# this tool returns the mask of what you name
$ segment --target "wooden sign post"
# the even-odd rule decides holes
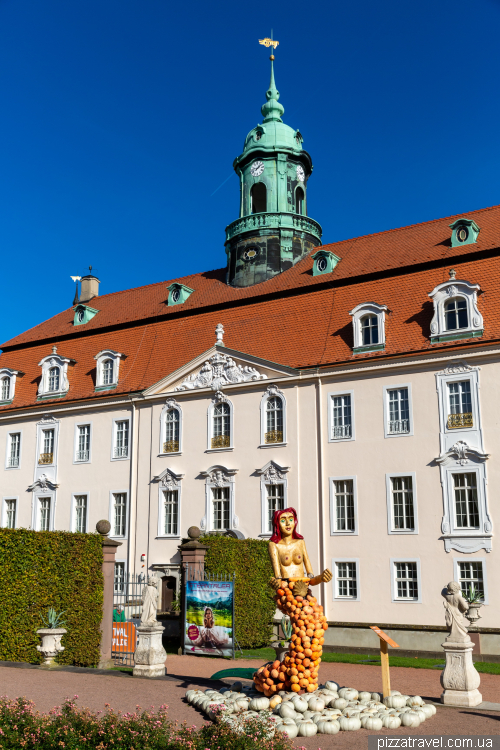
[[[383,696],[384,698],[390,696],[391,691],[390,682],[389,661],[388,650],[388,644],[392,647],[399,648],[398,644],[394,642],[391,638],[376,626],[369,626],[379,636],[380,642],[380,651],[382,675],[382,684]]]

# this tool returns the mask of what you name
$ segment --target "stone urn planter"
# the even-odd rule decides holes
[[[42,653],[44,660],[40,668],[52,668],[60,666],[54,661],[57,654],[65,650],[61,643],[62,636],[67,633],[67,630],[63,628],[44,628],[36,630],[41,639],[42,645],[37,645],[37,650]]]
[[[290,644],[288,643],[281,645],[282,642],[279,642],[271,644],[275,651],[276,659],[282,662],[288,652]]]
[[[471,624],[471,627],[475,625],[478,619],[481,619],[481,615],[479,613],[479,608],[483,606],[483,602],[475,602],[469,604],[468,610],[465,614],[466,618],[468,619]]]

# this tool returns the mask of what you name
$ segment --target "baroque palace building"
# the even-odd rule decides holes
[[[307,187],[313,165],[300,133],[282,122],[283,110],[272,72],[261,124],[250,131],[234,167],[240,179],[240,216],[226,228],[226,267],[118,293],[100,294],[98,279],[91,274],[82,279],[80,299],[70,308],[3,344],[0,364],[1,523],[6,526],[91,532],[100,518],[109,518],[112,536],[121,542],[115,576],[118,590],[125,575],[155,569],[163,578],[163,610],[171,587],[179,581],[179,545],[189,526],[246,537],[270,538],[273,510],[295,506],[315,572],[331,567],[334,579],[319,594],[330,622],[327,644],[334,649],[376,645],[367,635],[367,624],[384,625],[404,650],[439,652],[444,621],[440,590],[451,579],[483,591],[485,604],[475,650],[500,658],[499,602],[500,566],[493,533],[500,511],[500,440],[498,386],[500,379],[500,206],[321,246],[321,226],[308,215]]]

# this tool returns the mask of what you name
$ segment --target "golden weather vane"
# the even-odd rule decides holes
[[[272,46],[275,50],[276,48],[279,44],[279,42],[270,38],[267,38],[263,39],[259,39],[259,44],[263,45],[268,48],[268,47]]]

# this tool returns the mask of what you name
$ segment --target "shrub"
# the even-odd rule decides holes
[[[275,611],[275,605],[269,585],[269,581],[273,574],[272,566],[269,558],[267,541],[255,539],[237,539],[220,535],[209,535],[198,540],[209,547],[205,561],[205,570],[211,574],[236,573],[235,590],[235,630],[237,641],[242,648],[256,648],[269,644],[272,633],[272,624]]]
[[[65,627],[68,631],[61,641],[65,649],[57,656],[58,663],[91,666],[99,663],[103,596],[102,556],[102,544],[100,535],[54,531],[43,532],[20,529],[0,528],[0,590],[2,594],[2,605],[0,609],[0,660],[38,663],[43,659],[35,647],[41,642],[35,631],[44,627],[43,621],[50,607],[64,612]]]
[[[67,699],[62,707],[55,708],[48,714],[39,714],[31,701],[21,698],[14,699],[0,698],[0,750],[59,750],[80,750],[84,748],[100,750],[199,750],[254,750],[256,742],[260,750],[292,750],[292,743],[280,733],[274,738],[267,737],[269,729],[264,722],[257,720],[248,725],[248,734],[235,733],[228,726],[221,723],[213,724],[198,729],[175,723],[169,720],[166,712],[167,706],[161,706],[158,712],[148,711],[121,714],[114,712],[106,703],[106,712],[93,713],[87,709],[79,709],[74,701]]]

